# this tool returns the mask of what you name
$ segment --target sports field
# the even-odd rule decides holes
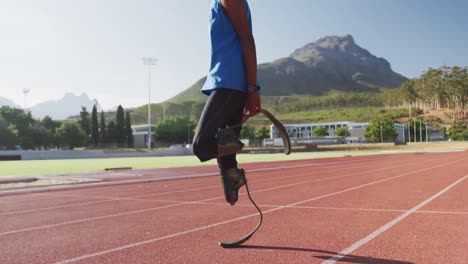
[[[99,159],[50,160],[14,161],[0,161],[0,176],[25,176],[74,173],[97,172],[105,170],[106,168],[123,167],[130,167],[134,169],[169,168],[173,167],[196,166],[203,166],[216,164],[215,160],[204,163],[200,163],[198,159],[194,156],[172,156],[168,157],[117,158]],[[468,149],[468,142],[437,142],[433,143],[419,143],[417,144],[411,143],[405,146],[395,146],[392,144],[359,144],[323,146],[321,147],[328,151],[308,152],[294,152],[288,156],[281,154],[240,154],[238,159],[240,164],[255,162],[281,161],[311,159],[341,157],[375,155],[393,153],[406,153],[422,151],[463,151]]]

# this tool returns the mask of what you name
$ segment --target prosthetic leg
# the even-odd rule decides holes
[[[226,201],[233,205],[238,201],[238,191],[244,184],[245,186],[248,197],[259,213],[259,221],[256,227],[248,234],[238,240],[232,241],[223,241],[219,242],[219,245],[224,248],[230,248],[237,247],[249,240],[260,227],[263,220],[263,215],[261,210],[253,200],[250,194],[244,169],[233,169],[229,171],[221,171],[222,180]],[[249,117],[248,115],[243,121],[243,122],[237,125],[218,130],[218,156],[233,154],[241,151],[244,145],[240,141],[235,135],[232,129],[234,127],[242,125]],[[264,109],[262,109],[262,113],[273,123],[278,130],[281,137],[282,137],[284,148],[284,154],[289,155],[291,150],[289,137],[285,128],[273,115]]]

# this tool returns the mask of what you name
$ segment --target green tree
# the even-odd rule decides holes
[[[116,123],[114,121],[110,121],[107,126],[107,133],[106,142],[109,143],[116,143],[117,141],[117,133],[118,135]]]
[[[100,142],[104,142],[102,143],[108,142],[108,136],[106,123],[105,118],[104,111],[101,112],[100,123],[99,129],[100,135]]]
[[[255,128],[253,126],[247,125],[243,125],[240,134],[240,138],[243,139],[247,139],[253,142],[255,139]]]
[[[9,125],[14,125],[14,126],[17,131],[18,135],[21,140],[21,137],[26,136],[28,127],[32,125],[34,121],[32,117],[30,112],[25,112],[24,110],[15,108],[11,108],[7,106],[4,106],[0,108],[0,115],[2,115],[4,119],[7,123]]]
[[[340,127],[336,129],[335,134],[337,136],[342,137],[346,137],[350,136],[350,134],[347,127]]]
[[[98,121],[97,110],[96,105],[94,105],[92,110],[91,119],[91,140],[94,146],[97,146],[99,143],[99,128]]]
[[[18,138],[16,134],[12,131],[8,125],[8,124],[0,114],[0,149],[4,148],[9,149],[15,149],[15,147],[18,143]]]
[[[46,148],[49,147],[58,147],[60,143],[59,137],[57,135],[57,128],[61,126],[63,122],[52,120],[52,118],[48,116],[45,116],[41,121],[42,125],[51,133],[50,136],[47,141]]]
[[[126,112],[126,120],[125,118],[126,123],[125,127],[126,131],[127,145],[129,148],[133,148],[134,147],[133,132],[131,126],[130,112]]]
[[[63,123],[62,126],[57,129],[57,133],[63,143],[68,146],[72,149],[79,147],[85,146],[87,143],[87,137],[85,133],[78,124],[72,123]]]
[[[313,129],[313,133],[315,137],[322,137],[327,136],[329,135],[328,130],[326,127],[322,126],[318,126]]]
[[[260,126],[255,132],[256,140],[260,141],[259,142],[263,141],[263,139],[268,138],[270,138],[270,130],[265,126]]]
[[[461,141],[468,140],[468,127],[460,122],[456,121],[454,122],[453,122],[449,130],[450,136],[451,139],[455,141]]]
[[[49,116],[45,116],[41,121],[42,124],[54,134],[56,133],[56,129],[61,126],[62,123],[59,121],[55,121]]]
[[[85,134],[87,139],[88,140],[91,133],[91,124],[89,116],[89,112],[88,112],[86,107],[82,106],[82,108],[80,114],[80,118],[79,123],[82,130]]]
[[[365,136],[369,139],[374,142],[381,142],[381,141],[385,142],[394,141],[398,135],[394,126],[393,120],[387,119],[383,119],[379,120],[371,120],[366,128]]]
[[[124,114],[124,110],[122,106],[120,104],[117,109],[116,116],[116,140],[118,144],[119,147],[123,147],[125,143],[126,139],[125,122]]]
[[[44,148],[47,149],[47,148],[55,143],[54,135],[51,130],[47,129],[42,123],[37,122],[32,125],[32,126],[28,128],[28,134],[30,137],[32,142],[31,143],[34,148],[40,149]]]
[[[192,120],[187,117],[178,117],[161,122],[156,125],[155,131],[155,135],[156,139],[170,143],[175,143],[186,142],[188,136],[193,136],[192,130],[195,126]],[[191,135],[187,134],[190,133]]]

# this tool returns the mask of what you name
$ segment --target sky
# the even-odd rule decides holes
[[[0,0],[0,96],[12,100],[19,105],[24,106],[23,88],[30,89],[26,102],[28,107],[43,101],[61,99],[65,93],[86,94],[100,103],[107,110],[120,104],[125,107],[137,107],[148,103],[148,84],[149,70],[142,62],[142,57],[153,57],[158,59],[157,65],[151,69],[151,102],[157,103],[169,99],[190,86],[206,74],[209,66],[210,52],[208,33],[208,17],[211,0]],[[468,66],[468,35],[466,30],[468,1],[461,0],[277,0],[249,0],[259,63],[269,62],[289,55],[296,49],[325,36],[351,34],[358,45],[370,51],[373,55],[387,59],[395,71],[409,78],[416,78],[429,67],[437,68],[443,65]]]

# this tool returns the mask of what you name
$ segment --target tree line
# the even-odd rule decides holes
[[[468,99],[468,67],[463,68],[456,66],[452,67],[444,66],[437,69],[430,68],[418,78],[412,79],[405,82],[400,88],[400,94],[404,101],[404,106],[410,108],[428,109],[429,108],[438,110],[443,109],[447,109],[449,114],[453,120],[458,119],[466,118],[468,111],[467,107]]]
[[[430,68],[418,78],[408,80],[399,87],[394,89],[386,89],[377,93],[341,92],[333,92],[325,96],[262,96],[262,105],[276,114],[282,114],[294,112],[306,112],[321,109],[359,107],[365,106],[407,108],[410,117],[420,115],[423,109],[447,110],[454,121],[452,128],[449,132],[453,140],[462,140],[468,138],[468,127],[461,121],[467,118],[468,88],[468,68],[456,66],[450,67],[444,66],[437,69]],[[125,112],[121,105],[114,114],[101,112],[99,117],[95,106],[90,113],[83,107],[77,117],[78,121],[56,121],[47,116],[40,120],[33,118],[30,112],[5,106],[0,108],[0,148],[14,149],[19,146],[25,149],[41,149],[88,146],[103,147],[115,146],[122,147],[133,147],[133,139],[131,132],[131,121],[138,124],[147,123],[147,108],[144,106]],[[194,128],[203,108],[205,102],[191,101],[179,103],[168,102],[150,105],[154,123],[158,124],[155,133],[156,139],[169,142],[188,141],[193,137]],[[242,133],[243,137],[258,142],[266,133],[258,136],[259,131],[264,131],[268,128],[260,128],[256,130],[252,127],[245,126]],[[369,137],[374,141],[382,141],[378,126],[374,132],[369,131]],[[382,136],[390,141],[392,135],[389,131],[389,137]],[[106,117],[113,119],[106,123]],[[415,136],[422,134],[418,131]],[[409,131],[414,133],[414,128]]]
[[[4,106],[0,108],[0,149],[58,149],[91,146],[109,146],[116,145],[120,147],[133,147],[133,140],[130,115],[128,111],[124,117],[124,109],[120,106],[118,107],[115,119],[107,123],[104,117],[104,112],[101,112],[101,117],[99,121],[96,106],[94,106],[91,114],[87,111],[86,107],[82,107],[78,121],[57,121],[47,116],[42,119],[36,119],[32,117],[31,113],[22,109],[14,108]]]
[[[115,119],[107,123],[106,120],[104,111],[101,111],[100,118],[98,118],[97,108],[94,105],[91,113],[91,117],[86,107],[82,107],[79,117],[78,126],[79,124],[78,131],[81,130],[85,136],[85,140],[81,141],[81,145],[91,145],[95,147],[101,146],[102,147],[109,147],[113,146],[122,147],[127,147],[132,148],[134,144],[133,139],[133,135],[131,125],[131,118],[129,112],[125,112],[123,107],[119,105],[115,114]]]
[[[253,126],[246,124],[247,125],[243,125],[240,134],[240,138],[243,139],[248,139],[251,146],[252,145],[261,145],[263,141],[263,139],[268,138],[270,138],[270,129],[265,126],[261,126],[257,128]]]

